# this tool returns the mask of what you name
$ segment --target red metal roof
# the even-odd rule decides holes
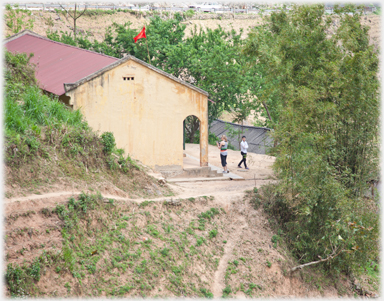
[[[31,32],[27,31],[18,37],[10,38],[5,44],[8,51],[12,52],[27,53],[33,53],[32,63],[36,64],[36,77],[42,89],[60,96],[65,93],[64,87],[64,83],[73,83],[119,60],[113,57],[82,49],[72,46],[50,40]]]

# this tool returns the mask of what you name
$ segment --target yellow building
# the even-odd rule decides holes
[[[4,41],[8,51],[17,52],[35,53],[31,62],[38,62],[36,76],[42,89],[57,95],[66,103],[75,109],[80,109],[88,123],[93,129],[102,132],[113,132],[118,148],[122,148],[133,158],[139,160],[144,164],[157,169],[182,169],[183,163],[183,121],[187,116],[194,115],[200,120],[200,166],[208,166],[208,93],[132,56],[127,56],[119,60],[111,57],[53,41],[29,31],[24,31]]]

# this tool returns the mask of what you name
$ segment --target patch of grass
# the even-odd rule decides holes
[[[229,296],[232,292],[231,286],[229,285],[228,285],[223,289],[222,294],[223,294],[222,297],[225,298]]]
[[[113,10],[95,9],[89,9],[85,11],[83,15],[86,16],[92,17],[95,16],[112,15],[118,12],[116,11],[118,10]]]
[[[211,229],[213,230],[209,231],[209,236],[211,239],[217,236],[218,232],[218,230],[216,229]]]
[[[202,288],[200,288],[200,292],[201,292],[203,297],[211,299],[214,297],[212,291],[211,293],[208,289]]]
[[[196,245],[199,246],[200,246],[204,243],[205,243],[206,240],[202,237],[197,237],[196,240]]]
[[[150,201],[146,200],[146,201],[141,202],[139,206],[141,208],[145,208],[146,206],[150,206],[149,205],[154,203],[154,201]]]
[[[164,257],[168,256],[170,249],[166,248],[163,248],[160,252],[163,257]]]

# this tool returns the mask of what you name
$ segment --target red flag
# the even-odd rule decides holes
[[[145,38],[146,38],[145,29],[145,27],[143,27],[142,31],[135,37],[134,38],[134,43],[136,43],[138,39]]]

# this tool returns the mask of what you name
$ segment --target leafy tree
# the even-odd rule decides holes
[[[288,241],[296,254],[305,262],[316,260],[320,257],[333,259],[333,265],[343,268],[348,268],[377,254],[377,216],[365,210],[364,194],[369,180],[377,177],[378,167],[379,94],[378,67],[378,54],[373,45],[369,45],[368,28],[360,23],[362,8],[347,4],[342,10],[335,6],[335,13],[341,24],[333,35],[328,34],[331,30],[332,18],[325,15],[323,5],[294,6],[291,12],[275,12],[266,18],[265,24],[253,30],[243,51],[265,68],[264,79],[265,88],[259,98],[270,106],[275,125],[274,137],[277,144],[273,151],[277,158],[274,166],[276,173],[281,180],[276,191],[277,196],[271,210],[278,217],[288,234]],[[354,225],[358,225],[370,231],[355,231]]]
[[[241,47],[243,42],[240,38],[242,34],[234,31],[226,32],[220,27],[214,30],[210,29],[198,31],[195,26],[191,36],[175,47],[171,48],[168,52],[168,59],[166,64],[164,70],[208,92],[210,99],[214,102],[209,102],[209,116],[211,120],[218,117],[222,111],[232,109],[244,102],[248,101],[250,96],[246,93],[248,89],[249,83],[252,79],[252,75],[245,66],[246,60],[241,54]]]
[[[249,104],[249,99],[253,97],[249,92],[251,85],[258,86],[259,78],[254,76],[259,66],[249,66],[249,59],[241,53],[244,41],[240,39],[241,33],[237,33],[233,30],[227,32],[220,27],[216,29],[199,30],[195,27],[190,37],[184,39],[185,25],[180,22],[184,19],[180,14],[176,13],[173,19],[164,20],[157,16],[151,18],[150,22],[146,27],[147,38],[151,60],[151,64],[171,74],[208,92],[211,101],[208,103],[209,119],[217,118],[223,111],[238,110]],[[130,54],[145,61],[147,57],[147,48],[141,38],[136,44],[133,39],[140,31],[131,28],[131,22],[123,24],[115,24],[107,29],[103,42],[90,42],[86,37],[78,38],[76,43],[69,34],[48,33],[48,38],[70,44],[75,43],[80,47],[120,58],[127,54]],[[186,122],[188,140],[193,141],[199,126],[199,120],[191,115]],[[249,112],[250,108],[245,111]]]

